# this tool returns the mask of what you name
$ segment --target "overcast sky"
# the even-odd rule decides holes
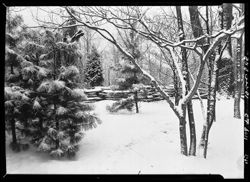
[[[19,6],[21,7],[16,7],[17,12],[14,13],[22,15],[24,22],[27,26],[36,26],[39,24],[35,21],[34,17],[38,17],[38,18],[43,20],[48,18],[48,13],[47,13],[41,10],[43,9],[47,11],[51,10],[55,10],[58,9],[58,6],[43,6],[38,8],[38,6],[31,6],[23,7]],[[164,6],[152,6],[154,7],[150,7],[150,9],[148,12],[151,16],[155,15],[161,11],[163,11],[160,9],[164,8],[165,11],[170,13],[174,12],[175,14],[175,10],[172,6],[172,11],[170,7]],[[183,18],[186,19],[188,14],[188,8],[183,6],[182,9]],[[102,43],[101,49],[105,48],[106,47],[106,43],[103,45]],[[97,39],[98,43],[99,41],[104,42],[98,38]],[[144,6],[144,8],[148,8],[148,6]],[[108,27],[111,28],[113,27]],[[40,8],[42,9],[39,9]]]
[[[21,7],[16,7],[17,9],[17,14],[21,14],[23,16],[24,22],[26,25],[31,26],[36,26],[37,24],[38,23],[34,20],[33,16],[37,16],[36,15],[40,18],[44,17],[44,19],[47,15],[47,13],[43,11],[38,9],[38,6],[29,6],[23,7],[19,6]],[[161,12],[161,8],[164,8],[165,11],[170,13],[170,12],[174,12],[175,14],[175,10],[172,6],[172,11],[171,10],[170,6],[151,6],[149,11],[147,12],[151,14],[151,15],[155,15],[159,13],[160,10]],[[182,14],[184,19],[188,18],[189,13],[188,12],[188,6],[182,6]],[[56,6],[41,6],[39,7],[45,10],[51,10],[58,9],[58,7]],[[145,6],[143,7],[147,8],[150,6]]]
[[[46,20],[49,21],[49,17],[47,12],[44,11],[49,11],[53,10],[53,11],[57,10],[57,11],[61,8],[57,6],[39,6],[41,7],[35,6],[29,6],[23,7],[19,6],[21,7],[15,7],[16,12],[14,13],[22,15],[24,22],[25,25],[30,26],[37,26],[38,24],[35,20],[34,18],[37,17],[42,20]],[[170,7],[171,6],[150,6],[152,7],[147,6],[143,6],[143,8],[150,8],[148,12],[147,11],[147,16],[153,16],[163,12],[162,9],[168,14],[171,15],[176,11],[174,6]],[[99,51],[106,50],[107,50],[112,46],[109,46],[108,42],[101,37],[97,33],[95,36],[95,44]],[[189,15],[188,6],[182,6],[181,8],[182,12],[182,16],[184,21],[189,22]],[[114,34],[116,34],[116,29],[111,25],[107,26],[109,27],[104,27],[109,30]],[[204,10],[206,8],[202,8],[201,11],[202,9]]]

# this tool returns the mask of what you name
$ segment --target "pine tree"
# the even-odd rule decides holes
[[[39,114],[40,116],[35,122],[41,123],[42,131],[42,135],[37,135],[34,141],[39,151],[49,152],[49,154],[53,157],[59,158],[64,156],[73,157],[79,149],[78,143],[84,135],[83,130],[94,128],[100,121],[93,112],[93,107],[85,102],[87,98],[83,89],[79,89],[78,79],[79,75],[79,71],[75,65],[76,61],[77,49],[75,42],[70,43],[62,42],[55,42],[55,35],[51,32],[46,32],[44,43],[46,51],[46,53],[40,56],[41,64],[47,67],[50,71],[52,76],[49,78],[41,82],[37,89],[38,95],[34,103],[34,107],[40,108]],[[62,63],[62,54],[59,54],[63,51],[66,52],[71,59],[66,59]]]
[[[12,140],[11,147],[18,152],[20,148],[18,141],[22,133],[24,137],[26,137],[41,151],[49,152],[51,156],[56,157],[63,157],[61,156],[73,157],[76,153],[78,149],[78,143],[84,135],[83,131],[97,126],[100,120],[93,112],[93,107],[83,101],[87,99],[82,89],[79,89],[79,71],[75,65],[78,60],[79,54],[77,47],[76,42],[82,34],[72,36],[71,42],[62,42],[63,38],[60,32],[54,33],[48,30],[44,31],[40,37],[38,33],[34,31],[28,31],[26,29],[19,33],[22,37],[23,42],[18,47],[17,42],[20,38],[11,34],[15,31],[6,34],[6,56],[5,95],[5,106],[6,130],[12,133]]]
[[[5,121],[6,121],[5,125],[5,129],[12,134],[12,142],[10,143],[10,147],[11,147],[13,151],[20,151],[22,146],[23,146],[20,142],[22,135],[21,133],[24,125],[24,123],[22,123],[22,107],[23,109],[28,101],[29,103],[29,98],[26,91],[20,87],[16,86],[6,86],[4,92],[5,90]]]
[[[119,78],[118,85],[118,89],[121,90],[127,90],[132,88],[133,86],[133,84],[137,84],[139,83],[139,79],[137,75],[138,74],[138,70],[136,69],[134,65],[127,63],[123,63],[122,66],[121,70],[120,70],[123,75],[123,77],[121,78]]]
[[[136,109],[136,113],[139,113],[138,100],[138,92],[143,89],[142,85],[140,84],[144,81],[145,81],[139,72],[139,70],[130,62],[124,57],[122,62],[120,63],[121,67],[120,71],[123,75],[118,81],[118,89],[121,90],[129,90],[133,93],[133,97],[131,96],[126,99],[122,99],[114,103],[110,106],[107,106],[107,110],[111,112],[116,112],[121,109],[126,109],[132,112],[132,108],[135,107]],[[130,31],[129,36],[125,36],[127,37],[127,39],[123,41],[128,51],[132,54],[134,58],[138,60],[141,57],[140,52],[138,46],[139,41],[139,37],[134,31]],[[136,23],[134,23],[134,26],[136,26]]]
[[[99,86],[102,85],[103,81],[104,81],[103,76],[100,57],[99,53],[98,53],[96,48],[93,45],[90,55],[88,55],[85,71],[85,82],[91,87]]]
[[[44,120],[46,120],[47,116],[47,105],[45,104],[45,100],[43,96],[37,90],[41,83],[47,80],[52,78],[52,72],[49,66],[52,64],[52,60],[42,60],[42,58],[46,53],[46,46],[43,45],[43,39],[39,38],[39,35],[35,33],[32,37],[29,30],[26,33],[26,42],[23,49],[23,54],[26,60],[25,64],[23,64],[22,78],[24,82],[22,87],[29,89],[30,91],[31,104],[29,106],[29,110],[33,110],[28,117],[28,122],[26,131],[26,135],[29,136],[31,144],[35,144],[42,137],[46,131]]]
[[[8,9],[6,29],[6,38],[5,45],[6,43],[5,52],[5,87],[4,91],[5,97],[5,127],[6,131],[12,133],[12,141],[9,146],[15,151],[19,151],[22,149],[27,149],[29,144],[23,144],[21,140],[25,137],[24,132],[26,128],[27,124],[27,120],[24,118],[28,115],[27,111],[24,115],[22,111],[27,110],[30,103],[29,90],[23,88],[22,72],[23,70],[21,66],[25,64],[25,60],[20,53],[19,44],[23,43],[22,42],[22,37],[17,35],[21,32],[17,29],[22,23],[22,17],[18,15],[14,16],[10,15],[9,8]]]

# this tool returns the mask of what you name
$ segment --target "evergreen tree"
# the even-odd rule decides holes
[[[78,79],[79,71],[76,66],[74,66],[77,60],[75,55],[77,55],[77,47],[75,42],[68,43],[64,42],[55,42],[55,35],[51,32],[46,32],[44,43],[46,51],[46,53],[40,56],[41,62],[50,70],[52,77],[42,81],[37,90],[39,96],[36,99],[36,104],[38,108],[44,108],[39,112],[41,117],[38,120],[42,123],[43,131],[44,131],[42,135],[36,135],[37,137],[34,141],[40,151],[49,152],[51,156],[59,158],[64,156],[73,157],[79,149],[78,144],[84,134],[81,129],[87,130],[97,126],[100,121],[92,111],[94,107],[84,102],[87,98],[83,89],[79,89]],[[61,55],[62,51],[66,52],[72,59],[67,59],[62,62]]]
[[[138,73],[138,70],[134,65],[127,63],[124,62],[122,65],[121,70],[120,70],[123,75],[123,77],[121,78],[119,78],[118,85],[118,89],[121,90],[125,90],[132,89],[133,85],[134,84],[138,84],[140,82],[138,76],[137,77]]]
[[[22,74],[23,70],[23,65],[25,65],[26,60],[20,54],[19,44],[23,43],[22,42],[22,37],[17,35],[21,32],[17,29],[22,23],[22,17],[18,15],[13,16],[8,12],[6,28],[6,38],[5,45],[6,43],[5,52],[5,87],[4,91],[5,97],[5,127],[6,131],[12,134],[12,141],[9,146],[15,151],[19,151],[22,149],[28,149],[28,144],[21,143],[21,139],[25,137],[24,132],[26,128],[27,124],[26,118],[29,113],[23,113],[23,111],[28,109],[30,104],[29,89],[24,89],[23,86]]]
[[[20,39],[15,37],[12,32],[6,34],[6,62],[5,66],[6,70],[5,81],[5,106],[6,130],[12,133],[12,141],[11,146],[13,150],[20,151],[20,146],[18,142],[18,137],[22,135],[27,138],[41,151],[49,152],[52,157],[73,157],[76,153],[78,149],[78,144],[84,134],[82,130],[90,129],[97,126],[100,121],[93,112],[93,107],[84,102],[87,98],[82,89],[79,89],[79,71],[75,65],[78,60],[79,54],[77,47],[76,42],[82,34],[72,37],[70,42],[62,42],[63,38],[59,32],[54,33],[47,30],[42,33],[42,36],[38,37],[39,34],[32,31],[25,30],[19,35],[23,35],[23,41],[18,47],[16,42]]]
[[[103,81],[104,81],[103,76],[100,57],[99,53],[98,53],[96,48],[93,45],[90,55],[88,55],[88,57],[85,70],[85,82],[91,87],[98,86],[102,85]]]
[[[133,86],[133,84],[138,84],[140,81],[139,70],[129,61],[128,61],[126,57],[121,57],[123,58],[123,62],[121,64],[121,73],[125,76],[118,81],[119,88],[120,90],[124,90],[131,89]],[[125,32],[125,36],[127,34],[125,41],[123,38],[123,43],[124,43],[126,47],[128,52],[133,55],[134,58],[138,60],[141,57],[139,49],[139,36],[133,31],[128,31],[130,32]],[[136,22],[135,23],[134,21],[133,26],[136,27]]]
[[[123,99],[118,101],[114,103],[110,106],[107,106],[107,110],[111,112],[116,112],[121,109],[126,109],[130,111],[132,111],[133,107],[136,107],[136,113],[139,113],[138,100],[138,91],[144,88],[138,83],[144,82],[143,78],[139,72],[139,71],[132,63],[128,61],[126,57],[123,57],[123,61],[121,64],[121,70],[120,70],[123,75],[123,77],[118,79],[118,89],[121,90],[129,90],[134,93],[134,97],[128,97],[127,99]],[[139,37],[134,31],[130,31],[128,36],[127,37],[126,35],[127,39],[123,41],[128,51],[132,54],[134,58],[138,60],[141,57],[138,45],[139,41]],[[136,23],[133,25],[136,26]]]
[[[47,80],[52,79],[52,73],[51,66],[54,60],[42,60],[47,51],[46,47],[44,43],[44,39],[40,37],[36,33],[31,36],[30,31],[26,31],[26,42],[23,49],[23,54],[26,60],[25,64],[23,64],[22,78],[24,82],[23,85],[24,88],[30,89],[30,97],[32,102],[29,107],[31,111],[28,117],[28,126],[26,130],[26,135],[29,136],[30,142],[35,145],[38,140],[43,137],[44,133],[46,132],[45,121],[47,117],[47,109],[48,105],[46,104],[46,100],[41,93],[37,92],[37,90],[41,83]],[[44,36],[48,32],[43,32]]]
[[[12,134],[12,141],[10,144],[11,149],[14,151],[20,151],[22,146],[20,142],[22,135],[22,131],[24,124],[22,121],[22,111],[25,106],[29,100],[29,98],[26,91],[20,87],[16,86],[6,86],[4,92],[5,90],[5,129]]]

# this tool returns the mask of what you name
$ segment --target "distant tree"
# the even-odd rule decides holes
[[[132,89],[133,85],[133,84],[137,84],[139,83],[139,79],[137,75],[138,71],[132,64],[127,63],[123,63],[121,69],[122,70],[120,70],[123,75],[123,77],[121,78],[119,78],[118,83],[118,89],[121,90],[125,90]]]
[[[93,45],[90,55],[88,55],[85,71],[85,81],[88,85],[92,87],[97,86],[103,85],[102,84],[104,80],[103,77],[101,61],[101,58],[96,48]]]
[[[119,78],[118,85],[118,90],[129,90],[134,93],[132,94],[135,96],[131,96],[126,99],[122,99],[114,103],[109,107],[106,108],[111,112],[117,112],[118,110],[125,109],[132,111],[135,106],[136,110],[136,113],[139,113],[138,100],[138,92],[140,88],[139,81],[138,77],[137,76],[138,70],[131,64],[124,64],[123,66],[122,64],[121,73],[125,74],[125,78]]]
[[[122,56],[123,59],[121,64],[120,72],[122,73],[122,77],[118,79],[118,89],[121,90],[131,90],[135,96],[120,100],[116,102],[111,106],[109,110],[113,112],[126,108],[131,112],[134,105],[136,109],[136,113],[139,113],[138,98],[138,92],[142,87],[138,84],[142,82],[143,78],[138,69],[128,60],[126,56]],[[140,54],[141,54],[138,47],[139,45],[139,35],[137,34],[133,31],[124,31],[124,35],[118,30],[120,37],[128,52],[130,52],[135,58],[135,59],[139,60],[141,56]],[[134,23],[133,26],[136,27],[136,23]]]

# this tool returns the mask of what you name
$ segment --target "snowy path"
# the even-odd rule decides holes
[[[206,174],[210,173],[215,174],[220,174],[227,178],[234,178],[243,177],[243,120],[233,119],[233,100],[222,100],[217,102],[217,122],[213,125],[210,136],[210,142],[208,150],[208,159],[203,159],[201,151],[197,150],[197,157],[185,157],[180,154],[179,145],[179,137],[178,120],[166,102],[162,101],[151,103],[140,103],[140,114],[130,113],[125,111],[114,114],[109,114],[106,110],[106,105],[112,103],[112,101],[102,101],[95,103],[96,107],[96,112],[102,120],[104,122],[95,129],[87,131],[85,136],[80,145],[80,149],[75,160],[64,160],[60,161],[51,159],[45,154],[39,154],[32,150],[15,154],[7,148],[6,161],[7,159],[7,173],[24,173],[77,174],[137,174],[140,172],[142,174]],[[200,137],[203,122],[199,103],[197,99],[194,102],[194,111],[196,120],[197,136],[198,142]]]

